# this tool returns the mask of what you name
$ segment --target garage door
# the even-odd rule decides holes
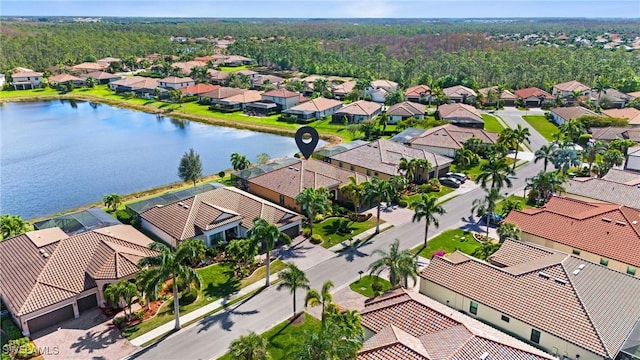
[[[289,237],[293,238],[297,237],[300,233],[300,229],[299,224],[298,226],[294,226],[290,228],[283,231],[283,233],[287,234]]]
[[[73,308],[71,304],[64,307],[28,321],[27,322],[28,327],[31,334],[33,334],[38,331],[58,323],[68,319],[72,319],[74,317]]]
[[[78,299],[77,301],[79,312],[81,313],[87,310],[97,307],[97,294],[93,294],[86,297]]]

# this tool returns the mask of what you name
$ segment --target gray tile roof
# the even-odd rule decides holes
[[[630,185],[614,181],[604,178],[575,178],[566,183],[565,187],[566,193],[585,197],[591,199],[622,205],[637,209],[640,209],[640,189],[637,185]]]

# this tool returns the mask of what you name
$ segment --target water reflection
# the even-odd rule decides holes
[[[170,117],[170,122],[174,125],[179,129],[185,129],[188,123],[186,120],[179,119],[172,117]]]

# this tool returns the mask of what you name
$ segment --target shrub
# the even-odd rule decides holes
[[[121,328],[124,326],[125,322],[125,318],[121,316],[117,317],[116,316],[113,320],[113,323],[116,327]]]
[[[318,234],[312,234],[310,242],[313,244],[321,244],[323,241],[322,237]]]
[[[326,217],[322,214],[316,214],[314,220],[315,223],[322,222],[325,218]]]
[[[433,254],[432,258],[435,257],[444,257],[446,253],[446,252],[442,250],[439,250],[434,253]]]
[[[408,205],[407,201],[403,199],[402,198],[399,202],[398,200],[398,206],[403,207],[401,208],[406,208]]]
[[[37,348],[33,342],[28,342],[20,345],[17,352],[15,356],[17,360],[18,359],[28,359],[34,357],[38,354],[38,352]]]
[[[597,127],[607,127],[611,126],[618,127],[623,127],[628,126],[628,121],[627,119],[611,117],[607,117],[596,115],[583,115],[577,118],[577,119],[588,128]]]
[[[121,222],[124,224],[131,224],[132,217],[130,213],[129,215],[129,212],[125,210],[118,210],[116,213],[116,218]]]
[[[218,174],[219,177],[221,178],[225,177],[226,174],[225,171],[220,171]]]
[[[134,319],[141,320],[144,318],[145,314],[145,310],[138,310],[133,313],[133,315]]]
[[[311,232],[310,228],[306,227],[304,227],[301,232],[304,237],[309,237]]]

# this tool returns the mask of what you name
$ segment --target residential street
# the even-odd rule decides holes
[[[531,109],[527,111],[521,111],[514,107],[507,107],[503,110],[499,110],[494,113],[501,117],[510,127],[514,128],[518,125],[529,128],[531,133],[529,146],[532,148],[532,153],[544,145],[548,143],[541,135],[522,118],[523,115],[542,115],[545,113],[540,109]]]

